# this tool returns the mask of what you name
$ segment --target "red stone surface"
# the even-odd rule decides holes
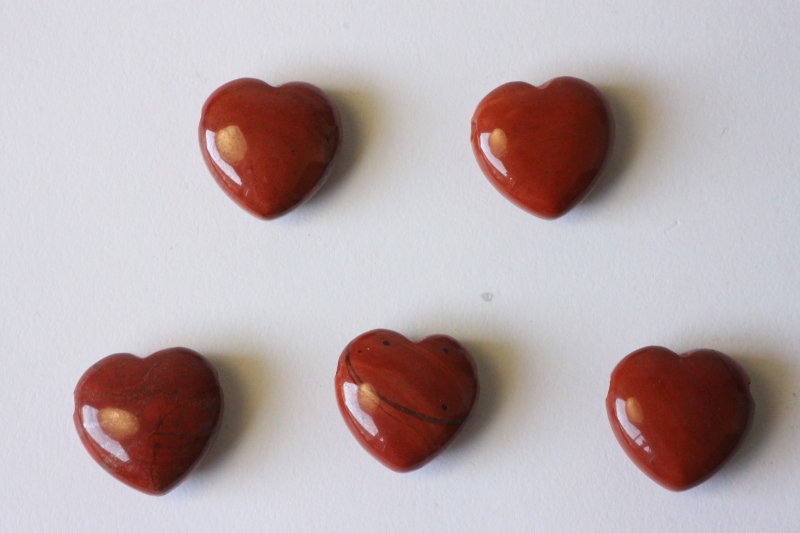
[[[204,160],[216,181],[229,196],[248,212],[260,218],[271,219],[281,216],[312,196],[327,178],[333,167],[339,149],[341,132],[339,113],[335,105],[321,90],[310,84],[295,82],[273,87],[260,80],[244,78],[227,83],[210,95],[203,107],[199,128],[199,140]]]
[[[679,355],[663,347],[646,347],[626,356],[613,371],[606,403],[607,413],[614,433],[625,452],[644,473],[666,488],[676,491],[688,489],[701,483],[718,471],[742,441],[750,425],[754,410],[754,402],[749,390],[750,381],[745,371],[730,357],[717,351],[702,349]]]
[[[80,438],[90,455],[114,477],[130,486],[148,494],[161,495],[175,487],[199,462],[210,447],[218,429],[223,405],[222,394],[216,371],[204,357],[186,348],[172,348],[157,352],[144,359],[126,353],[111,355],[99,361],[86,371],[76,386],[74,422]]]
[[[467,350],[454,339],[443,335],[430,336],[415,344],[398,333],[386,330],[373,330],[354,339],[341,354],[335,378],[336,397],[342,416],[359,443],[386,467],[399,472],[407,472],[421,467],[441,452],[456,436],[469,416],[478,394],[479,388],[474,360]]]
[[[588,194],[595,183],[611,151],[614,134],[614,119],[606,100],[596,88],[585,81],[569,77],[552,79],[539,88],[523,82],[511,82],[494,89],[479,103],[472,120],[471,144],[480,168],[495,188],[516,205],[533,214],[546,219],[556,218],[566,213]]]

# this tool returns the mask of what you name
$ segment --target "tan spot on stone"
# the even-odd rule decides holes
[[[499,128],[495,128],[489,136],[488,143],[490,150],[495,157],[501,158],[507,153],[507,137],[504,131]]]
[[[107,407],[99,410],[97,417],[100,426],[103,432],[111,438],[115,440],[119,440],[136,434],[139,430],[139,423],[137,417],[130,412],[120,409],[111,407]]]
[[[627,399],[625,406],[626,415],[631,423],[635,425],[640,425],[643,421],[644,415],[640,402],[635,398],[632,397]]]
[[[226,163],[231,164],[237,163],[243,159],[248,149],[248,146],[244,135],[239,127],[235,125],[231,125],[219,130],[216,134],[215,141],[217,149],[221,157]]]
[[[358,393],[358,400],[359,404],[364,411],[368,413],[371,413],[375,411],[380,403],[380,399],[374,388],[368,383],[364,383],[359,386]]]

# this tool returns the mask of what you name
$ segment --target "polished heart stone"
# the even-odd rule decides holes
[[[612,148],[614,133],[614,120],[607,101],[595,87],[585,81],[569,77],[559,77],[538,87],[522,82],[507,83],[493,90],[479,103],[472,120],[471,145],[480,168],[495,188],[513,203],[530,213],[546,219],[556,218],[566,213],[588,194],[595,183]]]
[[[242,207],[257,217],[269,219],[281,216],[312,196],[330,174],[339,150],[341,130],[339,114],[335,104],[319,89],[307,83],[294,82],[275,87],[257,79],[239,79],[223,85],[210,95],[203,107],[199,128],[199,140],[204,160],[216,181],[227,194]]]
[[[415,344],[396,332],[385,330],[373,330],[354,339],[341,353],[335,378],[336,397],[341,414],[355,438],[366,450],[387,467],[398,472],[406,472],[419,468],[431,460],[447,446],[459,432],[468,417],[477,398],[479,388],[474,360],[464,347],[451,337],[440,335],[430,336]]]
[[[750,425],[754,410],[754,402],[749,389],[750,381],[745,371],[730,357],[717,351],[702,349],[679,355],[665,348],[651,346],[636,351],[624,358],[613,371],[606,403],[607,412],[614,434],[626,453],[642,471],[662,486],[675,491],[688,489],[701,483],[718,471],[742,441]]]
[[[172,348],[157,352],[144,359],[125,353],[111,355],[99,361],[86,371],[76,386],[74,422],[81,440],[92,458],[118,480],[147,494],[161,495],[172,489],[197,465],[211,445],[219,426],[223,404],[222,393],[215,369],[204,357],[186,348]]]

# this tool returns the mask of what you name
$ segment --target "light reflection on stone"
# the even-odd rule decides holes
[[[81,411],[83,426],[87,433],[98,445],[121,461],[125,462],[129,461],[129,457],[119,442],[104,432],[101,422],[98,419],[99,410],[90,406],[84,405]]]
[[[647,444],[640,430],[629,417],[628,412],[628,404],[633,400],[638,407],[638,417],[640,421],[644,419],[640,404],[635,398],[631,398],[627,401],[618,397],[615,401],[616,413],[617,418],[620,424],[623,429],[633,442],[640,446],[645,452],[650,453],[651,449]],[[635,407],[632,410],[636,416]]]
[[[373,437],[377,435],[378,429],[371,416],[364,411],[361,406],[359,400],[359,392],[360,388],[354,383],[346,382],[343,385],[343,389],[345,404],[349,411],[360,425]]]

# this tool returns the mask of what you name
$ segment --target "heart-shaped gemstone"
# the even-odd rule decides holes
[[[228,195],[242,207],[257,217],[269,219],[281,216],[312,196],[331,172],[340,144],[340,118],[335,104],[318,88],[307,83],[295,82],[273,87],[260,80],[244,78],[227,83],[212,93],[204,104],[199,127],[199,140],[204,160],[216,181]]]
[[[626,453],[642,471],[662,486],[675,491],[685,490],[700,484],[718,471],[739,445],[749,428],[754,410],[754,402],[749,389],[750,380],[745,371],[730,357],[717,351],[701,349],[679,355],[665,348],[651,346],[636,351],[625,357],[613,371],[606,403],[607,412],[614,434]]]
[[[569,77],[559,77],[538,87],[522,82],[511,82],[494,89],[479,103],[472,120],[471,144],[479,166],[495,188],[516,205],[533,214],[546,219],[557,218],[571,209],[590,191],[611,151],[614,133],[613,116],[605,98],[595,87],[585,81]]]
[[[479,388],[474,360],[464,347],[451,337],[440,335],[430,336],[414,344],[400,334],[386,330],[373,330],[354,339],[341,353],[335,378],[336,397],[341,414],[356,439],[366,450],[387,467],[398,472],[406,472],[419,468],[431,460],[447,446],[459,432],[468,417],[477,398]]]
[[[74,422],[81,440],[93,459],[117,479],[147,494],[161,495],[172,489],[197,465],[211,445],[221,418],[223,399],[216,371],[204,357],[186,348],[172,348],[157,352],[144,359],[126,353],[110,355],[99,361],[86,371],[76,386]]]

